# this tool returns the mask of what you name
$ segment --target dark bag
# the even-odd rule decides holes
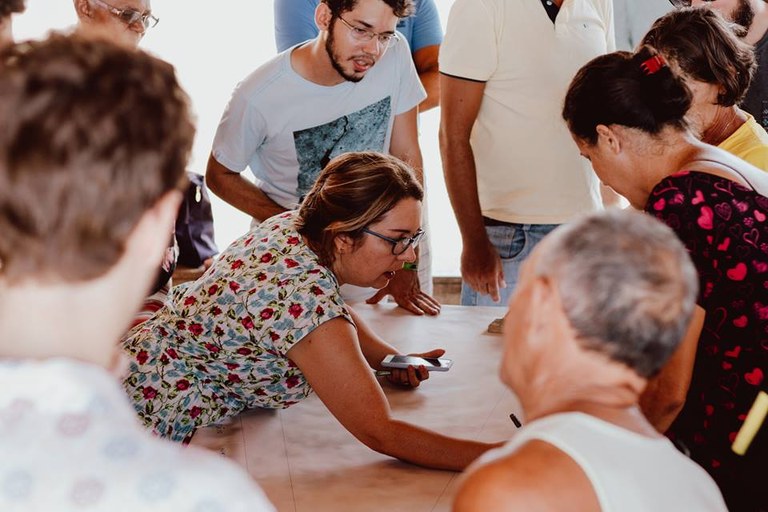
[[[188,172],[189,186],[186,192],[177,217],[175,228],[175,234],[179,249],[178,265],[194,268],[200,267],[206,259],[211,257],[219,252],[214,240],[214,228],[211,204],[203,176],[192,172]]]

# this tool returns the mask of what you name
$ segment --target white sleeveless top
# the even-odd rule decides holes
[[[574,460],[590,480],[603,512],[679,512],[683,511],[712,512],[728,512],[717,486],[705,470],[683,455],[664,437],[646,437],[583,413],[572,412],[553,415],[533,421],[521,428],[507,444],[500,448],[487,453],[479,460],[481,464],[510,455],[530,440],[540,440],[555,446]]]

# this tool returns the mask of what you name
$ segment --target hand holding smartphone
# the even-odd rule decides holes
[[[453,363],[451,359],[400,355],[390,354],[385,357],[381,362],[382,367],[404,369],[410,366],[417,368],[424,365],[427,371],[448,371]]]

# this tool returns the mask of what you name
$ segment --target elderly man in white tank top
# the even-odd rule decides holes
[[[511,300],[504,327],[506,347],[501,370],[502,378],[518,396],[527,422],[505,446],[488,453],[468,471],[455,502],[454,511],[566,510],[619,512],[727,511],[716,484],[703,469],[677,451],[670,441],[656,432],[641,413],[637,403],[649,377],[656,374],[679,344],[690,320],[698,287],[695,270],[685,250],[672,231],[651,217],[617,209],[588,216],[552,232],[533,252],[531,258],[523,265],[519,284]]]

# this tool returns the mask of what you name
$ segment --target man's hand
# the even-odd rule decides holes
[[[400,270],[395,273],[395,277],[389,282],[387,286],[377,291],[375,295],[365,301],[369,304],[375,304],[379,302],[388,295],[391,295],[399,306],[411,312],[416,315],[437,315],[440,311],[440,303],[435,299],[429,295],[421,291],[417,272],[406,270]]]
[[[461,259],[461,271],[462,279],[478,293],[489,295],[497,303],[500,299],[500,289],[506,287],[501,259],[493,245],[489,242],[484,245],[478,245],[464,244]]]

